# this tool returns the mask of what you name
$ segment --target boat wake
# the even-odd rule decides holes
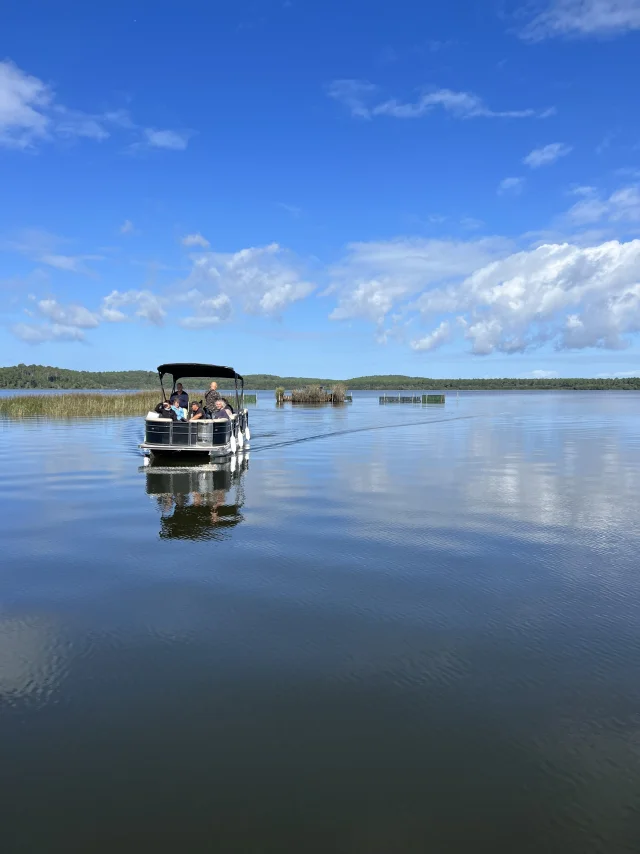
[[[262,445],[256,445],[252,439],[251,450],[252,453],[276,448],[299,444],[305,442],[353,434],[378,430],[389,430],[389,424],[384,424],[340,430],[300,437]],[[478,416],[472,415],[465,415],[439,419],[405,422],[393,425],[394,429],[398,428],[416,426],[437,424],[462,420],[467,420]]]

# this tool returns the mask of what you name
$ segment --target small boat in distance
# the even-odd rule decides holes
[[[162,417],[157,411],[149,412],[145,418],[145,440],[139,447],[153,457],[178,455],[220,457],[236,454],[250,439],[248,412],[244,404],[244,380],[233,368],[200,363],[172,363],[159,366],[158,371],[163,402],[167,400],[163,382],[164,375],[169,375],[172,380],[171,394],[175,391],[177,380],[203,378],[210,380],[226,379],[233,380],[235,388],[235,405],[229,406],[233,411],[231,418],[205,418],[184,422]],[[199,401],[200,395],[191,393],[190,402]]]

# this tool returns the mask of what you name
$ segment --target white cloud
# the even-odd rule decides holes
[[[144,128],[144,135],[146,142],[149,147],[173,150],[183,150],[187,148],[188,142],[191,134],[187,132],[180,132],[169,130],[158,130],[151,128]]]
[[[109,122],[108,116],[98,116],[71,109],[56,102],[53,88],[36,77],[26,73],[9,60],[0,62],[0,145],[11,148],[26,149],[34,147],[38,142],[59,138],[87,138],[100,141],[110,136],[106,126]]]
[[[176,150],[183,150],[187,145],[190,134],[171,130],[156,130],[152,128],[142,128],[135,124],[127,112],[122,110],[112,110],[97,114],[88,113],[67,106],[57,101],[53,86],[27,73],[9,60],[0,61],[0,147],[12,148],[24,150],[33,148],[39,143],[56,140],[87,139],[102,141],[110,137],[114,129],[131,132],[143,138],[132,146],[138,148],[153,147]]]
[[[468,92],[460,92],[448,89],[437,89],[423,91],[415,102],[402,102],[395,99],[380,101],[376,96],[379,90],[377,86],[367,81],[348,79],[334,80],[327,88],[328,95],[346,106],[354,117],[368,119],[384,115],[399,118],[419,118],[430,113],[439,107],[457,119],[486,118],[546,118],[555,112],[554,108],[539,110],[532,109],[497,111],[490,109],[479,96]]]
[[[180,325],[186,328],[197,329],[215,326],[229,319],[232,311],[231,299],[224,293],[211,298],[204,298],[199,291],[194,289],[186,295],[193,304],[194,314],[180,319]]]
[[[122,307],[135,306],[135,317],[147,321],[153,325],[159,326],[163,324],[166,313],[165,308],[167,300],[149,290],[131,290],[124,292],[114,290],[103,299],[100,313],[102,318],[108,322],[121,322],[130,320],[131,316],[122,311]]]
[[[568,191],[570,195],[581,197],[593,197],[596,193],[596,188],[592,186],[586,185],[579,185],[573,187]]]
[[[350,111],[352,116],[363,118],[371,118],[371,113],[370,108],[365,104],[378,92],[378,87],[367,81],[352,79],[334,80],[327,88],[327,92],[330,97],[344,104]]]
[[[182,245],[186,247],[193,247],[198,246],[204,248],[208,248],[210,245],[209,241],[198,232],[194,234],[190,234],[183,237],[181,241]]]
[[[124,235],[134,233],[135,229],[133,224],[131,220],[126,219],[119,229],[120,233]]]
[[[546,8],[535,17],[524,29],[520,35],[527,40],[536,41],[558,36],[584,36],[613,35],[640,29],[640,0],[547,0]]]
[[[440,346],[450,338],[451,330],[449,322],[443,321],[436,329],[426,336],[420,339],[411,341],[410,346],[414,351],[430,351]]]
[[[566,156],[573,150],[571,146],[561,143],[552,143],[540,148],[532,150],[523,160],[524,164],[532,168],[539,168],[539,167],[552,164],[560,158]]]
[[[423,338],[417,337],[410,343],[413,349],[431,350],[453,335],[453,319],[476,355],[522,352],[552,342],[557,348],[578,349],[589,347],[619,349],[628,345],[629,336],[640,331],[640,240],[621,242],[615,240],[590,246],[580,246],[569,243],[553,243],[514,253],[505,240],[462,243],[411,240],[352,245],[342,267],[335,270],[333,290],[338,293],[338,304],[330,316],[334,319],[362,318],[377,324],[377,334],[386,337],[389,330],[381,330],[385,320],[441,324]]]
[[[212,296],[225,293],[234,303],[237,299],[248,314],[277,315],[291,304],[309,295],[315,286],[303,278],[293,257],[276,243],[267,246],[248,248],[235,253],[206,252],[194,256],[193,270],[183,285],[189,290],[195,288],[206,293],[213,290]]]
[[[435,240],[416,238],[403,238],[399,240],[349,244],[346,258],[331,270],[332,284],[327,293],[338,293],[338,304],[329,317],[335,321],[361,317],[381,325],[396,304],[419,293],[432,284],[465,276],[497,257],[507,254],[512,247],[511,242],[498,238],[487,238],[471,241]]]
[[[22,149],[29,147],[37,140],[45,138],[49,135],[50,120],[44,112],[54,99],[51,89],[39,79],[26,74],[10,61],[0,62],[0,145]]]
[[[28,343],[37,344],[53,341],[68,341],[73,342],[84,341],[85,336],[81,329],[74,327],[69,327],[57,324],[31,324],[19,323],[12,326],[12,331],[15,336]]]
[[[87,275],[94,275],[92,270],[83,262],[87,261],[97,261],[104,260],[103,256],[95,255],[82,255],[74,256],[55,254],[45,254],[38,257],[39,262],[65,272],[72,272]]]
[[[519,195],[523,190],[525,183],[525,179],[521,177],[507,177],[500,182],[497,191],[499,195],[504,195],[508,194]]]
[[[640,331],[640,240],[624,243],[614,241],[587,248],[566,244],[544,245],[532,250],[517,253],[480,269],[458,285],[427,293],[421,300],[422,313],[427,316],[438,310],[444,293],[450,311],[458,313],[474,353],[484,355],[498,350],[505,353],[521,352],[553,340],[559,348],[603,347],[617,349],[627,345],[626,334]]]
[[[85,341],[85,335],[84,330],[96,328],[100,322],[99,316],[80,304],[71,304],[65,305],[52,298],[38,300],[30,295],[30,304],[34,309],[26,309],[25,313],[32,317],[39,315],[46,320],[41,323],[17,323],[12,328],[13,335],[28,343],[36,344],[52,341]]]
[[[83,330],[97,327],[101,322],[118,323],[138,320],[162,327],[169,310],[182,327],[195,330],[214,327],[229,320],[236,304],[247,313],[276,316],[293,303],[309,295],[315,286],[302,276],[296,258],[276,244],[261,247],[244,249],[235,253],[202,252],[191,255],[193,266],[187,279],[162,293],[156,293],[149,288],[123,291],[113,290],[102,298],[99,308],[94,312],[78,304],[62,305],[55,298],[39,299],[29,296],[29,308],[24,310],[31,317],[42,316],[48,323],[18,324],[14,331],[21,339],[36,342],[58,339],[84,340]],[[55,245],[60,239],[36,232],[22,237],[23,242],[11,244],[27,251]],[[53,262],[66,269],[75,269],[73,262]]]
[[[92,312],[85,307],[77,304],[62,305],[54,299],[50,298],[41,300],[37,303],[38,312],[54,323],[62,327],[93,328],[99,326],[99,318]]]
[[[613,223],[630,222],[640,222],[640,185],[630,185],[617,190],[607,197],[602,197],[591,193],[571,207],[567,215],[572,222],[579,225],[584,225],[604,221]]]
[[[51,116],[57,135],[64,138],[85,138],[100,141],[107,139],[110,135],[105,126],[110,120],[105,116],[94,116],[56,104],[53,104]]]
[[[75,255],[63,254],[58,251],[59,247],[72,242],[48,232],[36,229],[24,229],[14,234],[11,238],[0,241],[0,248],[20,253],[32,259],[37,262],[64,272],[70,272],[92,276],[96,273],[85,263],[89,261],[103,261],[105,256],[94,254],[81,254]]]

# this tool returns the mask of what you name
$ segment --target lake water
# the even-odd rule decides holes
[[[345,408],[276,408],[266,392],[251,413],[252,449],[232,467],[145,467],[136,445],[143,438],[140,419],[0,423],[0,846],[3,852],[168,852],[304,852],[308,854],[455,854],[459,852],[591,854],[637,851],[640,837],[640,393],[450,393],[444,407],[379,406],[376,395],[360,394]]]

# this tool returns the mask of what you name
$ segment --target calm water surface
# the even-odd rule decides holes
[[[3,852],[313,852],[351,854],[556,852],[582,854],[638,851],[640,836],[640,527],[640,393],[454,393],[443,407],[379,406],[376,396],[361,395],[347,408],[275,409],[266,393],[252,414],[252,450],[233,467],[145,467],[136,447],[143,433],[139,419],[0,423],[0,845]]]

